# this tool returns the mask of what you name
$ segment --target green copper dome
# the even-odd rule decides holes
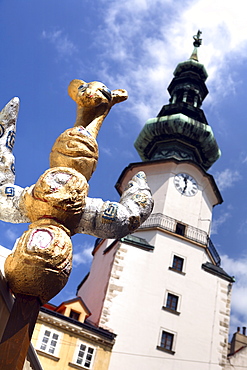
[[[183,114],[179,113],[174,115],[154,118],[148,120],[140,133],[134,145],[140,156],[143,161],[173,158],[180,160],[190,160],[195,162],[201,166],[207,171],[220,156],[220,151],[217,144],[212,130],[210,126],[190,118]]]

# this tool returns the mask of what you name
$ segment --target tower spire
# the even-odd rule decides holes
[[[193,36],[194,40],[194,51],[189,59],[178,64],[174,72],[174,77],[168,87],[168,91],[170,95],[169,104],[163,106],[157,117],[148,120],[136,140],[135,147],[143,161],[160,160],[173,158],[179,161],[187,160],[195,163],[207,171],[220,156],[220,151],[212,130],[208,123],[201,106],[208,92],[205,82],[208,76],[204,65],[198,62],[197,51],[202,42],[201,35],[202,31],[198,30],[197,34]]]
[[[194,42],[193,41],[194,49],[190,57],[190,59],[194,60],[198,62],[198,56],[197,52],[198,46],[199,48],[202,43],[202,38],[200,38],[200,37],[202,33],[199,29],[197,33],[197,34],[193,36]]]

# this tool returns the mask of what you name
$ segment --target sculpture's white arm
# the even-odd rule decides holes
[[[19,200],[23,190],[21,187],[14,185],[15,179],[15,170],[14,165],[15,159],[12,151],[15,141],[16,123],[19,107],[19,98],[15,97],[7,104],[0,113],[0,220],[7,222],[17,223],[30,222],[30,221],[22,212],[19,208]]]
[[[10,183],[11,184],[7,184],[0,186],[0,220],[7,222],[16,223],[29,223],[30,221],[29,219],[24,213],[20,207],[19,204],[24,189],[16,185],[14,185]]]
[[[133,232],[147,219],[151,212],[153,207],[153,201],[150,190],[148,186],[144,172],[139,172],[131,180],[122,195],[119,202],[104,201],[100,199],[92,198],[87,198],[86,206],[81,218],[80,223],[75,232],[78,233],[86,233],[101,238],[112,238],[117,239],[125,236]]]

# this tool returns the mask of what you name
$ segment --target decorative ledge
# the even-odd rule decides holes
[[[173,355],[175,354],[175,351],[169,350],[163,347],[159,346],[157,346],[156,349],[170,354]]]
[[[107,330],[100,327],[96,327],[87,322],[82,323],[78,321],[54,311],[52,311],[42,306],[39,313],[38,320],[43,322],[47,322],[59,328],[63,328],[77,334],[83,335],[83,337],[88,338],[92,338],[99,343],[107,344],[111,346],[114,344],[114,340],[117,335]]]
[[[38,349],[36,349],[36,352],[41,355],[48,358],[53,360],[57,362],[61,359],[60,358],[48,353]]]
[[[186,273],[173,268],[174,267],[169,267],[169,270],[173,271],[181,275],[185,276],[186,274]]]
[[[85,369],[89,369],[87,368],[86,368],[83,366],[81,366],[77,364],[70,362],[69,361],[68,366],[79,370]]]
[[[179,316],[180,314],[180,312],[173,310],[165,306],[162,306],[162,310],[166,311],[175,315]]]

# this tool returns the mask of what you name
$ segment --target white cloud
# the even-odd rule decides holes
[[[77,49],[73,42],[69,40],[67,35],[64,35],[62,30],[57,30],[55,31],[50,32],[44,31],[42,33],[42,39],[46,39],[52,43],[55,47],[57,51],[62,57],[69,56],[77,52]]]
[[[245,156],[243,160],[242,158],[242,162],[243,164],[247,163],[247,156]]]
[[[247,256],[243,256],[237,259],[233,259],[226,255],[221,256],[222,266],[227,273],[231,276],[235,277],[236,281],[233,285],[232,296],[232,303],[231,307],[232,311],[231,320],[231,330],[230,328],[231,333],[236,331],[237,326],[247,326],[247,298],[246,300],[247,294],[247,268],[246,270],[247,262]]]
[[[217,172],[215,175],[215,179],[218,186],[221,191],[222,191],[233,186],[235,182],[239,181],[242,178],[239,172],[235,170],[232,170],[228,168],[221,172]]]
[[[217,234],[218,232],[218,228],[227,221],[228,218],[231,217],[230,213],[226,212],[220,216],[216,219],[213,219],[212,223],[211,234]]]
[[[5,237],[11,242],[15,242],[16,240],[19,236],[17,232],[12,228],[8,228],[5,232]]]
[[[100,149],[100,151],[109,156],[112,156],[112,151],[109,147],[105,147],[101,146]]]
[[[247,234],[247,222],[246,218],[245,220],[241,218],[239,227],[238,232],[239,233],[243,234]]]
[[[121,2],[116,0],[109,2],[103,0],[105,8],[105,26],[104,33],[99,36],[98,42],[104,45],[105,51],[104,60],[115,62],[119,74],[112,77],[111,70],[105,61],[100,75],[114,86],[128,89],[131,99],[129,105],[131,112],[137,116],[141,124],[147,119],[153,116],[155,111],[159,111],[161,105],[169,103],[165,91],[172,77],[172,72],[177,63],[189,58],[193,48],[192,43],[192,37],[200,27],[203,32],[203,44],[199,51],[199,58],[207,68],[210,78],[208,83],[211,93],[206,102],[211,104],[225,96],[235,92],[236,84],[242,82],[234,74],[234,69],[230,67],[246,60],[247,40],[247,25],[244,12],[238,10],[246,6],[244,0],[237,0],[233,3],[229,0],[205,0],[176,2],[176,7],[174,1],[144,0],[128,0]]]
[[[130,160],[133,160],[134,156],[132,152],[130,150],[126,149],[127,150],[123,150],[121,153],[121,156],[124,158],[126,158]]]
[[[74,247],[73,259],[73,263],[74,267],[77,267],[79,265],[83,264],[87,264],[91,263],[92,259],[92,255],[93,245],[88,243],[87,243],[83,245],[78,245]]]

